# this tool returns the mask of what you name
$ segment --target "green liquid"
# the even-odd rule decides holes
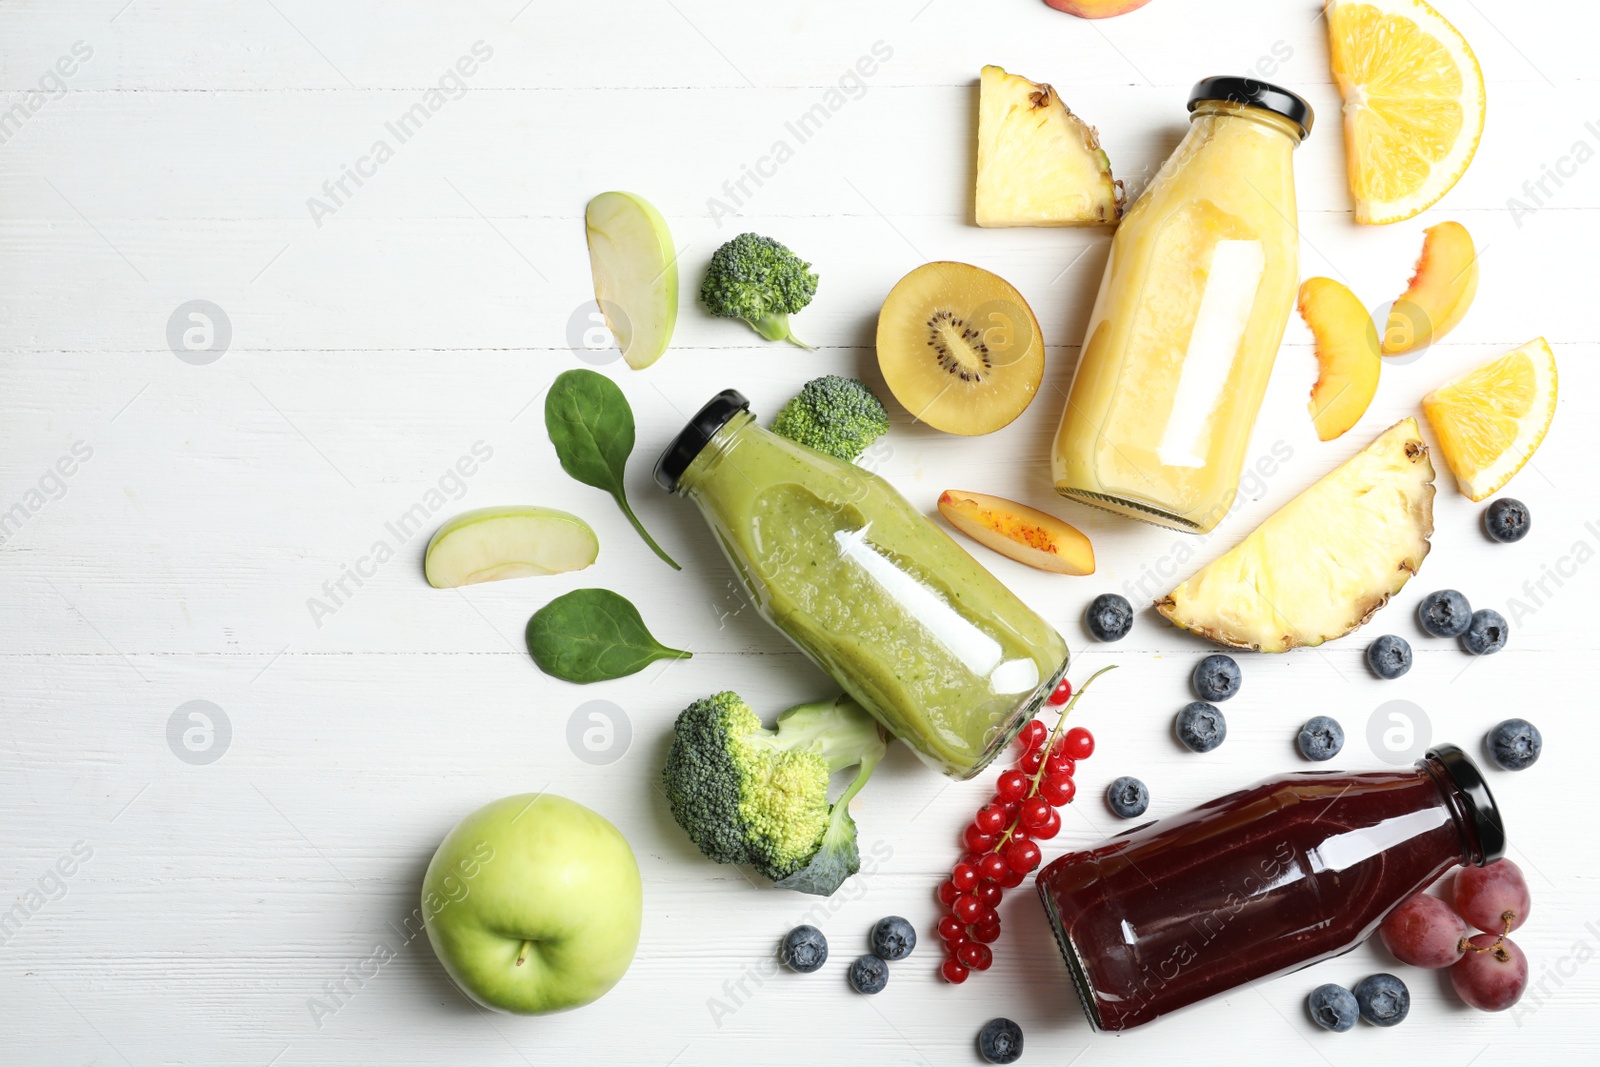
[[[893,733],[913,746],[924,759],[957,778],[976,773],[1034,712],[1064,667],[1069,651],[1060,635],[883,480],[870,472],[816,453],[760,429],[746,413],[725,425],[685,473],[680,486],[699,505],[760,611]]]

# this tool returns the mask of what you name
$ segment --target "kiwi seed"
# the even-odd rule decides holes
[[[930,335],[928,345],[936,350],[938,367],[966,382],[982,382],[993,367],[988,348],[982,339],[982,334],[957,315],[942,309],[935,312],[929,321]]]

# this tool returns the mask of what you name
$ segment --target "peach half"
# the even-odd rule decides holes
[[[1327,277],[1312,277],[1300,288],[1298,308],[1314,337],[1320,375],[1312,389],[1308,406],[1320,441],[1336,439],[1355,425],[1366,411],[1376,393],[1381,367],[1376,327],[1366,308],[1346,286]]]
[[[1038,569],[1070,575],[1091,575],[1095,568],[1092,545],[1084,534],[1069,524],[1053,516],[1016,502],[990,495],[948,490],[941,494],[938,503],[939,512],[958,530],[979,543],[1013,560]]]
[[[1439,341],[1459,323],[1469,308],[1477,291],[1479,278],[1478,258],[1472,238],[1464,226],[1451,220],[1426,229],[1422,251],[1407,291],[1391,307],[1382,340],[1382,354],[1388,356],[1400,355]]]
[[[1146,5],[1151,0],[1045,0],[1046,4],[1053,8],[1082,18],[1093,19],[1107,18],[1133,11]]]

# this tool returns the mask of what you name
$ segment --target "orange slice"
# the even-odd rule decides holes
[[[1349,187],[1356,201],[1355,220],[1365,224],[1388,224],[1415,216],[1445,195],[1467,170],[1483,132],[1486,98],[1481,70],[1468,43],[1456,29],[1423,0],[1325,0],[1333,74],[1343,99]]]
[[[1436,389],[1422,400],[1424,411],[1439,441],[1440,448],[1464,495],[1478,502],[1498,491],[1526,464],[1545,436],[1554,416],[1559,382],[1553,353],[1544,339],[1539,338]]]

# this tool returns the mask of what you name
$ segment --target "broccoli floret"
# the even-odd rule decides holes
[[[694,702],[678,716],[663,775],[671,814],[705,855],[718,862],[748,864],[783,887],[827,896],[860,867],[855,826],[846,808],[886,753],[886,736],[876,721],[849,696],[798,705],[781,714],[773,730],[764,729],[758,715],[735,693],[726,691]],[[860,768],[853,782],[833,804],[828,804],[829,775],[852,765]]]
[[[798,443],[848,462],[855,460],[879,437],[889,430],[889,419],[885,407],[875,394],[858,380],[837,375],[827,375],[807,382],[799,393],[780,409],[772,425],[773,432]]]
[[[713,254],[701,291],[701,300],[713,316],[742,319],[767,340],[785,340],[804,348],[811,348],[793,336],[787,317],[804,309],[815,296],[818,280],[809,265],[778,241],[752,233],[743,233],[723,245]]]

